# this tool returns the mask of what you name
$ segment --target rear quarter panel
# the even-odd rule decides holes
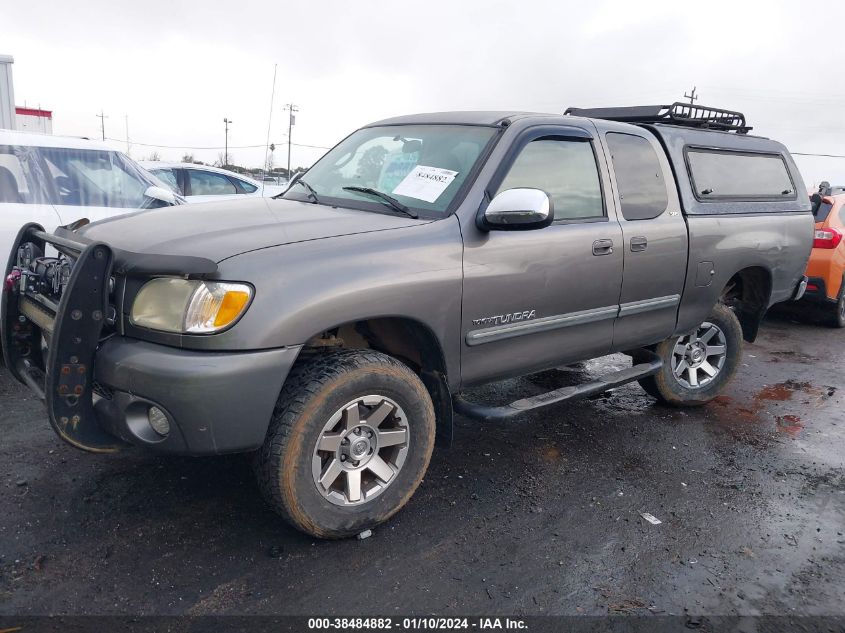
[[[802,276],[811,250],[814,222],[811,213],[769,213],[687,216],[690,250],[687,273],[687,282],[680,306],[677,332],[687,331],[705,319],[732,276],[741,270],[750,267],[760,267],[770,272],[772,281],[769,305],[789,299]],[[700,264],[712,261],[713,275],[709,282],[699,274]]]

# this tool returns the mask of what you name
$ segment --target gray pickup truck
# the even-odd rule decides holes
[[[772,304],[800,297],[815,227],[803,181],[784,145],[751,134],[740,112],[675,105],[567,111],[565,116],[506,112],[451,112],[400,117],[367,125],[340,142],[277,199],[257,199],[141,212],[89,224],[84,219],[50,234],[33,224],[22,227],[7,269],[2,304],[2,343],[7,369],[44,399],[50,423],[60,438],[83,450],[109,453],[134,446],[165,453],[201,455],[252,451],[259,485],[271,506],[301,531],[326,539],[349,536],[387,520],[407,502],[424,476],[435,443],[450,443],[454,411],[479,420],[498,420],[637,380],[653,397],[672,405],[701,405],[722,391],[740,364],[742,340],[753,341],[764,313]],[[460,392],[472,386],[619,352],[630,355],[632,367],[500,407],[467,400]]]

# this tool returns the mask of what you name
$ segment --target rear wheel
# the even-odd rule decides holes
[[[638,381],[645,391],[664,403],[676,406],[695,406],[704,404],[717,396],[733,377],[740,362],[742,350],[742,329],[734,313],[723,304],[716,304],[707,320],[688,334],[668,339],[659,344],[655,351],[663,361],[663,366],[658,374]]]
[[[321,354],[298,365],[288,378],[278,401],[264,445],[255,457],[255,468],[262,491],[269,504],[295,527],[313,536],[324,538],[340,538],[353,535],[387,520],[405,504],[418,486],[427,468],[434,444],[435,418],[430,396],[418,376],[402,363],[386,355],[368,350],[344,351]]]

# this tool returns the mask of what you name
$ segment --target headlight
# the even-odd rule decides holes
[[[167,332],[200,334],[217,332],[234,323],[246,310],[252,297],[253,291],[251,286],[241,283],[203,281],[172,278],[157,278],[145,284],[136,297],[131,310],[130,319],[131,323],[138,326]]]

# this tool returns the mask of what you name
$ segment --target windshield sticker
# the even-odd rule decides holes
[[[392,193],[425,201],[431,203],[435,202],[438,198],[453,181],[459,172],[441,168],[418,165],[402,180]]]
[[[379,178],[377,188],[382,191],[391,191],[400,184],[403,180],[413,169],[417,164],[419,160],[419,152],[398,152],[389,154],[385,157]]]

